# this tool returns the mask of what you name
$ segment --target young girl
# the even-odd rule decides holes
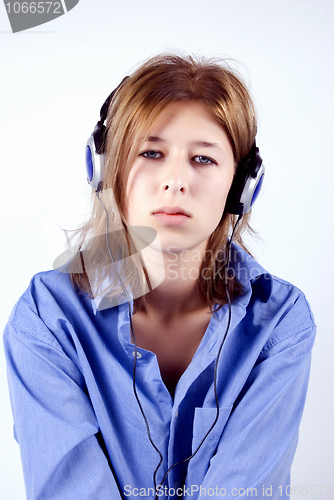
[[[120,84],[101,109],[101,117],[87,146],[88,179],[93,187],[94,204],[90,221],[81,229],[79,249],[66,267],[36,275],[14,309],[4,334],[16,438],[20,446],[28,499],[108,500],[142,497],[229,497],[285,498],[289,495],[290,468],[297,442],[298,429],[304,405],[315,326],[305,295],[292,285],[267,273],[250,255],[242,242],[242,231],[248,227],[250,209],[261,186],[264,170],[255,142],[256,122],[253,103],[242,81],[221,61],[166,55],[150,59]]]

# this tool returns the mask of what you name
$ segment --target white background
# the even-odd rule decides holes
[[[73,10],[56,20],[22,33],[12,34],[4,5],[0,4],[0,79],[1,257],[1,326],[3,330],[11,309],[34,273],[51,268],[58,251],[58,243],[53,240],[52,221],[78,223],[73,214],[83,215],[87,208],[88,189],[85,182],[84,159],[85,142],[98,118],[99,109],[107,95],[138,62],[159,52],[171,49],[210,56],[221,56],[234,59],[232,65],[242,73],[251,89],[259,114],[258,144],[266,166],[266,178],[262,193],[254,210],[253,225],[262,239],[251,242],[251,248],[259,261],[273,273],[294,283],[304,291],[312,307],[318,327],[308,397],[300,432],[300,439],[292,471],[292,485],[320,485],[331,486],[334,499],[334,452],[333,355],[334,349],[331,283],[333,279],[333,176],[334,0],[81,0]],[[25,498],[18,446],[12,437],[12,419],[6,381],[4,355],[0,352],[0,406],[1,410],[0,443],[0,500],[20,500]],[[319,499],[326,498],[327,487]],[[296,493],[295,498],[308,498]]]

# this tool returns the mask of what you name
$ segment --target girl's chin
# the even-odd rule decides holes
[[[189,254],[187,258],[190,260],[197,259],[195,260],[201,261],[204,255],[207,245],[208,239],[201,242],[185,242],[175,241],[175,240],[167,242],[160,238],[161,250],[164,256],[173,255],[175,261],[179,255],[180,256],[186,259],[186,254]]]

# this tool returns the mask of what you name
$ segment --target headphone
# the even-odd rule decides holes
[[[226,202],[225,211],[231,214],[242,215],[249,212],[259,193],[263,182],[265,170],[258,148],[255,142],[248,154],[238,162],[235,175]],[[110,94],[102,106],[100,112],[100,118],[86,144],[86,162],[87,180],[90,186],[96,191],[101,191],[104,177],[104,167],[105,163],[104,156],[105,151],[106,129],[104,124],[106,120],[110,103],[117,91],[128,77],[125,77],[115,90]]]
[[[100,118],[86,144],[86,152],[85,152],[87,180],[88,184],[96,191],[100,191],[102,188],[102,184],[104,177],[104,167],[105,163],[104,156],[105,151],[106,129],[104,124],[106,120],[110,103],[118,89],[122,86],[123,82],[129,77],[125,77],[119,85],[112,91],[103,104],[100,110]]]
[[[235,175],[228,195],[225,207],[225,211],[231,214],[242,215],[248,213],[259,194],[264,178],[265,170],[262,159],[259,153],[259,149],[254,141],[254,143],[249,153],[238,162]]]
[[[231,245],[234,233],[243,214],[249,212],[259,193],[263,182],[265,169],[255,141],[250,152],[238,162],[235,174],[227,199],[225,209],[227,213],[238,215],[228,246],[228,254],[227,267],[230,261]],[[106,128],[104,124],[106,120],[110,103],[119,88],[127,77],[125,77],[121,83],[107,98],[100,110],[100,118],[86,144],[86,160],[87,180],[89,184],[96,192],[96,196],[100,199],[99,192],[102,188],[104,176],[104,160],[106,137]],[[169,472],[177,465],[188,462],[195,456],[218,420],[219,414],[216,380],[218,363],[221,351],[230,326],[231,318],[231,302],[225,277],[225,284],[229,310],[227,327],[219,348],[214,369],[214,383],[215,399],[217,411],[215,420],[210,427],[192,455],[183,460],[176,462],[167,469],[159,486],[162,486]],[[135,380],[137,353],[137,344],[132,323],[132,315],[129,302],[129,309],[130,327],[135,346],[133,377],[133,390],[146,425],[149,440],[161,459],[153,474],[153,481],[156,493],[154,499],[158,499],[158,493],[156,481],[156,474],[161,465],[163,458],[161,453],[152,440],[147,419],[137,394]],[[109,245],[108,232],[108,212],[101,199],[106,215],[106,239],[110,258],[118,274]],[[120,279],[125,295],[127,293],[123,283]]]

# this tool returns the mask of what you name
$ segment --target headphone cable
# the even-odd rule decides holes
[[[228,272],[231,259],[231,245],[237,227],[242,217],[242,213],[238,218],[236,222],[227,245],[227,259],[226,263],[224,281],[228,307],[228,319],[226,329],[217,354],[214,371],[214,391],[216,407],[216,416],[214,421],[199,444],[196,449],[188,458],[178,461],[170,466],[165,473],[161,482],[157,487],[156,480],[156,475],[163,461],[163,455],[155,444],[152,438],[148,421],[138,395],[135,382],[137,361],[138,348],[136,338],[134,333],[130,303],[130,297],[119,274],[113,258],[109,243],[108,231],[109,229],[109,216],[105,205],[99,195],[99,191],[96,191],[96,195],[102,205],[106,215],[106,242],[109,255],[124,293],[128,300],[129,317],[131,334],[134,345],[133,384],[133,390],[136,400],[145,423],[148,437],[151,444],[158,454],[160,459],[158,464],[153,474],[153,479],[155,495],[154,500],[158,498],[159,489],[163,484],[170,471],[176,466],[189,461],[196,455],[215,426],[219,417],[219,405],[217,389],[217,381],[218,363],[224,343],[230,327],[232,314],[231,307],[231,300],[228,288]]]
[[[218,351],[215,363],[214,376],[214,391],[216,407],[217,410],[215,419],[211,426],[206,433],[194,452],[187,458],[177,462],[170,466],[166,472],[156,490],[154,500],[156,500],[158,496],[158,490],[163,484],[167,476],[172,469],[178,465],[185,463],[189,461],[195,456],[202,446],[206,439],[213,429],[217,422],[219,417],[219,404],[217,390],[217,372],[218,364],[222,349],[231,324],[231,318],[232,314],[231,307],[231,300],[230,295],[228,289],[228,271],[231,259],[231,246],[235,231],[241,219],[243,214],[240,214],[238,218],[233,229],[231,236],[227,244],[227,258],[225,274],[224,278],[225,282],[225,287],[228,305],[228,319],[226,329]],[[158,468],[155,471],[155,475],[156,475]]]

